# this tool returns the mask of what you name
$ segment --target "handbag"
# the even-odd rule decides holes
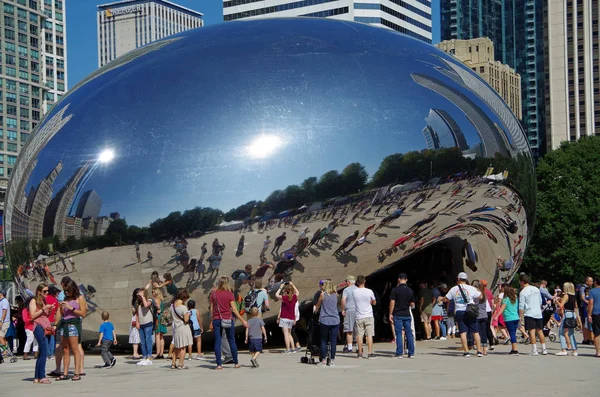
[[[563,328],[569,329],[573,329],[577,327],[577,319],[576,317],[565,317],[563,324]],[[566,312],[565,315],[566,316]]]
[[[458,283],[458,287],[465,302],[467,304],[465,314],[465,318],[468,318],[472,320],[476,320],[478,318],[479,314],[479,306],[476,304],[471,303],[467,303],[468,301],[468,300],[463,290],[460,285]]]
[[[233,320],[231,319],[223,319],[220,310],[218,303],[219,302],[215,302],[215,303],[217,306],[217,310],[221,319],[221,327],[225,329],[227,329],[231,328],[233,324]]]

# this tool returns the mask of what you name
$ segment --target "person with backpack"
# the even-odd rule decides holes
[[[252,265],[247,264],[243,270],[241,269],[234,271],[231,276],[231,279],[234,280],[235,284],[234,292],[238,292],[242,285],[248,284],[250,282],[252,274]]]
[[[245,313],[249,314],[252,308],[257,307],[260,316],[263,311],[263,307],[267,312],[270,308],[270,305],[267,292],[262,286],[262,280],[254,280],[254,288],[246,295],[244,299],[244,303]]]

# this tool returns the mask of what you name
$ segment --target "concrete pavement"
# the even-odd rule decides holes
[[[397,394],[426,396],[437,395],[465,397],[465,391],[471,395],[502,396],[510,395],[529,396],[563,396],[567,395],[590,396],[599,394],[600,359],[594,358],[594,348],[580,345],[579,357],[558,357],[553,355],[560,349],[559,343],[549,343],[550,356],[528,357],[529,346],[520,345],[520,357],[508,356],[509,346],[499,346],[485,358],[463,358],[458,349],[459,343],[455,340],[416,343],[416,359],[395,360],[390,358],[396,346],[390,343],[375,344],[376,359],[358,360],[354,354],[338,354],[335,367],[320,368],[299,362],[304,353],[284,355],[275,350],[259,357],[260,369],[251,368],[247,351],[240,352],[241,369],[233,369],[232,365],[226,365],[224,371],[215,371],[211,353],[206,361],[185,361],[190,370],[170,370],[168,360],[159,360],[151,367],[141,367],[125,357],[117,357],[118,362],[114,368],[106,370],[93,368],[102,363],[100,356],[86,356],[86,376],[79,382],[66,381],[45,385],[35,385],[31,382],[36,361],[22,361],[12,364],[6,362],[0,366],[0,396],[10,397],[33,393],[51,393],[58,396],[67,393],[80,393],[89,396],[127,395],[128,397],[172,394],[183,395],[193,393],[208,397],[229,394],[304,396],[389,396]],[[48,371],[54,368],[54,361],[48,361]]]

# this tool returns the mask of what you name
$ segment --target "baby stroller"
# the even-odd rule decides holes
[[[319,313],[314,313],[312,319],[308,322],[307,331],[308,334],[307,339],[307,348],[304,357],[301,357],[301,363],[308,364],[316,364],[319,362],[320,350],[320,330]],[[330,363],[330,355],[329,353],[330,345],[328,342],[327,347],[327,351],[326,358],[328,366]]]
[[[9,358],[10,363],[15,363],[19,360],[18,359],[7,345],[0,345],[0,356],[2,357],[7,356],[5,357]]]
[[[551,306],[544,309],[542,313],[543,317],[543,332],[544,336],[548,338],[551,342],[555,342],[557,337],[555,333],[550,330],[552,329],[548,327],[551,318],[554,314],[554,310]]]

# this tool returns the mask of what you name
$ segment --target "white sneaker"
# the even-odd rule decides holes
[[[542,354],[543,355],[548,355],[548,353],[546,349],[543,349]]]
[[[148,360],[145,359],[143,359],[139,361],[135,364],[139,366],[144,366],[146,361]]]
[[[441,337],[440,340],[443,341],[447,340],[447,338],[445,337]]]
[[[533,351],[529,354],[532,356],[539,356],[539,355],[538,351]]]
[[[142,364],[140,365],[145,366],[151,366],[153,364],[151,360],[144,360],[146,361]]]
[[[566,356],[569,354],[565,351],[561,351],[554,354],[557,356]]]
[[[572,356],[576,356],[574,357],[578,356],[578,355],[577,351],[573,351],[572,354]]]

